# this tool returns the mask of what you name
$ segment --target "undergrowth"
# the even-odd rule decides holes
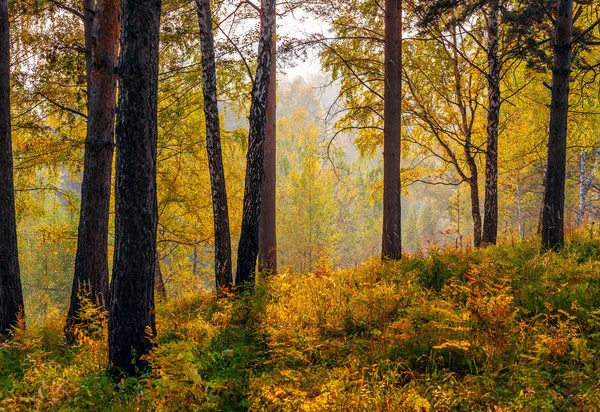
[[[85,327],[77,332],[76,345],[66,345],[62,334],[63,319],[57,317],[31,329],[17,328],[10,340],[0,345],[0,410],[107,410],[298,411],[439,411],[476,410],[491,411],[596,410],[600,402],[600,260],[600,244],[581,240],[571,242],[561,253],[540,253],[534,241],[466,253],[442,252],[385,264],[372,260],[355,269],[338,271],[325,267],[310,275],[282,274],[264,282],[253,294],[218,300],[210,293],[185,293],[157,305],[158,345],[149,358],[153,367],[150,375],[113,382],[106,373],[106,315],[89,304],[83,312]]]

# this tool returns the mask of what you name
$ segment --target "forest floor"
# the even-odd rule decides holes
[[[158,345],[150,357],[153,372],[139,380],[131,378],[113,382],[106,373],[106,316],[90,307],[86,312],[88,327],[80,333],[77,346],[65,344],[60,317],[39,326],[17,331],[11,341],[0,345],[0,410],[149,410],[398,411],[482,410],[487,411],[597,410],[600,400],[600,243],[580,239],[570,242],[563,252],[540,254],[536,240],[470,252],[438,252],[426,257],[411,257],[399,263],[382,264],[374,259],[353,270],[334,271],[324,267],[309,275],[284,274],[268,280],[251,295],[217,301],[211,293],[184,293],[157,305]]]

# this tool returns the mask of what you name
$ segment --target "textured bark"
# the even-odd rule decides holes
[[[119,67],[119,103],[117,111],[116,138],[117,143],[116,160],[116,206],[115,247],[109,317],[109,368],[115,373],[135,374],[148,368],[148,362],[140,359],[152,349],[152,340],[150,334],[155,334],[154,289],[157,217],[156,177],[157,131],[157,99],[160,13],[161,0],[122,0],[121,51]]]
[[[274,18],[274,38],[272,51],[269,88],[267,99],[266,129],[264,155],[264,174],[262,183],[260,225],[259,232],[259,248],[258,263],[259,271],[272,275],[277,273],[277,252],[276,229],[276,170],[277,166],[276,145],[276,94],[277,86],[276,63],[276,39],[275,35],[276,27]]]
[[[558,0],[558,6],[555,26],[556,32],[554,42],[554,59],[552,85],[552,98],[550,111],[549,134],[547,152],[547,167],[546,171],[542,217],[542,246],[546,249],[560,249],[564,244],[564,210],[566,163],[566,143],[571,64],[571,48],[573,24],[573,0]]]
[[[167,299],[167,294],[163,276],[160,266],[160,255],[157,249],[156,254],[156,259],[154,276],[155,282],[155,291],[156,295],[162,299]]]
[[[385,41],[384,45],[385,59],[385,66],[384,81],[385,85],[384,98],[384,184],[383,207],[382,258],[396,260],[401,259],[401,219],[400,166],[401,114],[401,93],[402,35],[402,0],[385,0]]]
[[[17,324],[19,319],[23,314],[24,307],[18,257],[17,232],[15,210],[11,132],[10,105],[10,54],[9,31],[8,0],[0,0],[0,336],[5,335],[9,329]]]
[[[238,249],[238,254],[236,278],[236,285],[254,285],[255,273],[258,251],[258,239],[261,199],[261,189],[264,170],[264,148],[266,129],[266,110],[270,78],[275,5],[275,0],[261,0],[261,30],[259,44],[257,69],[252,92],[252,99],[249,120],[249,144],[247,154],[247,160],[241,234]]]
[[[220,122],[217,101],[216,69],[210,0],[196,0],[199,25],[202,56],[203,89],[207,147],[212,193],[214,220],[215,254],[215,280],[217,289],[233,287],[230,231],[227,198],[225,177],[224,173],[220,135]]]
[[[487,33],[488,37],[487,53],[488,69],[488,102],[486,164],[485,180],[484,223],[482,244],[496,244],[498,227],[498,133],[501,99],[500,81],[501,73],[501,65],[498,54],[498,41],[499,9],[497,1],[491,1],[488,17]]]
[[[86,50],[86,64],[88,105],[88,115],[81,203],[77,248],[73,283],[66,327],[67,337],[71,335],[70,330],[77,321],[77,316],[81,306],[80,297],[82,288],[97,306],[107,306],[109,288],[108,265],[108,241],[111,180],[114,142],[114,126],[116,106],[116,76],[115,69],[118,62],[118,40],[120,28],[120,0],[98,0],[94,9],[94,1],[84,0],[84,27]]]

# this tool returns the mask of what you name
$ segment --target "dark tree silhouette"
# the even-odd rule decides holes
[[[108,243],[109,219],[116,102],[116,68],[118,61],[118,49],[120,5],[119,0],[88,0],[84,0],[84,30],[86,50],[86,73],[88,102],[87,129],[82,190],[82,195],[74,276],[69,310],[67,317],[66,334],[68,339],[72,339],[72,328],[77,322],[77,317],[81,306],[80,295],[85,292],[97,306],[107,306],[109,288],[108,265]]]
[[[488,5],[487,20],[487,50],[488,104],[486,158],[485,181],[484,220],[483,226],[482,241],[483,245],[496,244],[498,227],[498,147],[499,125],[501,102],[501,91],[500,86],[502,63],[498,53],[499,43],[499,21],[500,9],[499,0],[491,0]]]
[[[542,216],[542,246],[547,249],[560,249],[564,244],[564,209],[566,165],[566,144],[571,65],[571,55],[573,24],[573,0],[557,0],[558,7],[555,21],[554,60],[552,82],[552,93],[547,154],[547,159]]]
[[[152,349],[152,337],[155,333],[154,294],[154,282],[156,258],[157,206],[156,187],[157,125],[159,34],[161,0],[121,0],[122,23],[121,28],[121,55],[118,69],[119,81],[116,133],[116,205],[115,248],[108,328],[109,336],[109,367],[113,373],[135,374],[148,368],[148,362],[140,358]]]
[[[384,103],[384,180],[383,213],[382,258],[396,260],[401,258],[401,209],[400,180],[400,150],[401,128],[401,108],[402,22],[402,0],[385,0],[385,41],[384,45],[385,63],[384,84],[385,82]]]
[[[18,257],[17,234],[15,210],[11,132],[10,103],[10,52],[9,29],[8,0],[0,0],[0,336],[6,334],[9,329],[17,324],[19,319],[23,314],[24,307]]]

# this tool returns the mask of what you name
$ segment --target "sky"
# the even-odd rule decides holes
[[[317,33],[328,34],[328,26],[325,22],[317,20],[315,18],[304,13],[294,13],[281,18],[277,22],[277,31],[279,35],[300,38],[305,37],[309,34]],[[291,65],[284,67],[282,71],[290,78],[294,78],[300,76],[306,78],[312,75],[318,74],[322,72],[319,56],[317,51],[310,54],[305,61],[297,60]]]

